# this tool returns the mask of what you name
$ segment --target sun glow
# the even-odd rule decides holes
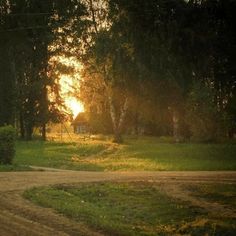
[[[58,60],[62,63],[66,65],[72,66],[75,68],[75,72],[73,74],[69,75],[64,74],[60,75],[60,79],[59,81],[61,89],[61,97],[63,98],[67,111],[71,112],[74,118],[81,112],[85,111],[84,110],[83,104],[76,98],[76,90],[79,89],[79,85],[78,87],[80,76],[79,71],[81,67],[81,65],[77,61],[70,58],[60,57],[58,57]]]
[[[74,119],[78,114],[79,113],[84,111],[84,109],[83,104],[73,95],[75,92],[73,89],[74,78],[68,75],[62,75],[60,76],[60,80],[59,82],[61,86],[61,95],[64,101],[66,107],[68,111],[72,113]]]
[[[72,111],[73,117],[74,119],[79,113],[84,111],[84,107],[83,106],[76,98],[70,97],[66,97],[65,100],[65,105]]]

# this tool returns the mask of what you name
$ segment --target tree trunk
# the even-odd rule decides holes
[[[175,142],[179,143],[178,142],[180,141],[179,128],[179,115],[177,111],[175,110],[173,110],[173,118],[172,116],[173,124],[173,136],[175,140]]]
[[[45,122],[42,126],[42,140],[45,141],[46,141],[46,126]]]
[[[114,133],[113,142],[116,143],[123,143],[123,139],[121,134],[117,129]]]
[[[24,123],[22,114],[20,114],[20,120],[19,118],[20,126],[20,135],[21,139],[24,139],[25,138],[25,134]]]
[[[124,104],[122,108],[121,108],[119,120],[118,117],[116,116],[118,116],[111,96],[108,97],[109,101],[110,109],[110,113],[112,121],[113,127],[114,137],[113,142],[117,143],[121,143],[123,142],[122,135],[122,129],[125,117],[127,112],[128,106],[128,100],[126,97]]]
[[[121,109],[119,122],[118,125],[118,130],[120,130],[120,132],[122,128],[124,123],[125,118],[128,108],[128,98],[126,98],[123,106]]]
[[[116,113],[112,98],[111,96],[108,96],[109,104],[111,118],[113,127],[113,128],[114,133],[116,129],[117,131],[117,120]]]
[[[26,130],[26,136],[25,136],[27,141],[32,140],[33,129],[32,125],[28,124],[27,123]]]

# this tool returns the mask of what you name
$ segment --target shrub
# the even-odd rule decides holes
[[[15,129],[11,126],[3,126],[5,127],[0,127],[0,164],[11,164],[15,154]]]

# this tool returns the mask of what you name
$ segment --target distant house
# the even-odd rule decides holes
[[[80,112],[74,120],[73,119],[72,125],[74,128],[74,133],[80,134],[83,133],[88,133],[90,129],[89,128],[88,120],[86,116],[86,113],[82,112],[81,113]]]

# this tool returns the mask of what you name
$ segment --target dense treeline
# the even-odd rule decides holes
[[[45,137],[45,125],[50,121],[59,121],[61,116],[58,106],[62,102],[59,96],[57,78],[51,58],[56,55],[76,56],[84,67],[81,73],[80,89],[77,94],[84,104],[89,117],[92,132],[114,133],[115,142],[122,142],[122,133],[128,133],[161,135],[173,135],[176,141],[187,138],[206,141],[215,140],[220,137],[231,137],[235,134],[236,124],[236,69],[235,65],[236,51],[235,15],[236,1],[232,0],[128,0],[73,0],[65,1],[10,0],[1,2],[0,35],[0,124],[18,124],[22,137],[31,138],[34,127],[41,127]],[[48,100],[48,93],[54,93],[55,101]]]
[[[236,52],[235,17],[236,1],[207,0],[203,1],[163,0],[136,1],[112,0],[107,2],[108,11],[106,21],[110,22],[109,27],[103,27],[98,13],[93,20],[94,28],[94,43],[89,48],[86,55],[84,74],[81,86],[82,97],[87,105],[94,106],[93,111],[90,115],[92,122],[100,113],[100,120],[107,120],[102,127],[95,122],[93,128],[99,130],[103,129],[109,131],[110,127],[106,124],[111,120],[107,114],[110,113],[116,140],[121,140],[120,134],[124,132],[145,133],[157,135],[174,135],[176,141],[186,138],[207,141],[214,140],[220,137],[231,137],[235,132],[235,91],[235,60]],[[96,4],[90,7],[96,12]]]

